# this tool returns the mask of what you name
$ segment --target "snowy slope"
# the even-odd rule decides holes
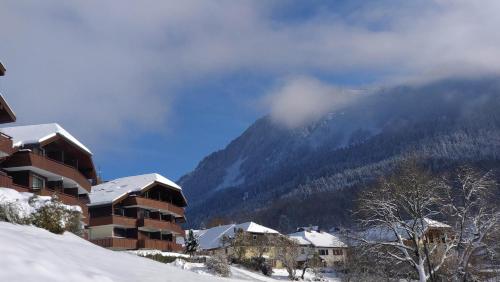
[[[15,225],[8,223],[0,222],[0,281],[49,281],[53,282],[62,281],[121,281],[125,282],[140,281],[198,281],[202,282],[217,281],[235,281],[228,279],[224,279],[206,275],[201,275],[143,258],[124,252],[115,252],[99,247],[72,234],[56,235],[45,230],[30,226]]]

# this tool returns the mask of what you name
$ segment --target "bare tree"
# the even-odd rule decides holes
[[[295,279],[296,272],[297,266],[297,260],[300,254],[299,247],[300,249],[299,243],[295,240],[282,235],[274,237],[275,242],[272,242],[276,249],[276,257],[284,266],[288,273],[288,278],[291,280]]]
[[[425,232],[429,225],[429,218],[439,214],[436,207],[442,204],[443,198],[436,188],[444,186],[441,182],[436,180],[431,175],[420,170],[414,162],[403,165],[393,176],[382,180],[377,188],[365,193],[361,198],[359,212],[362,216],[361,224],[368,229],[359,239],[360,243],[379,257],[392,262],[394,266],[406,265],[413,269],[416,277],[421,281],[436,281],[436,274],[450,256],[452,250],[455,246],[453,240],[446,239],[442,244],[432,243],[425,237]]]
[[[500,212],[496,195],[498,187],[492,172],[482,173],[470,167],[460,167],[457,172],[455,178],[446,188],[447,203],[444,210],[449,213],[455,224],[457,251],[455,262],[452,271],[455,280],[460,280],[465,281],[479,279],[478,276],[483,267],[480,262],[492,254],[496,255],[496,251],[499,246],[496,238],[500,231]]]

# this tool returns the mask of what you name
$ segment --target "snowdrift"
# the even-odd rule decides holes
[[[142,281],[146,282],[153,281],[174,281],[178,282],[189,281],[199,282],[220,281],[235,281],[206,275],[201,275],[160,263],[125,252],[114,252],[95,245],[71,233],[60,235],[53,234],[45,230],[31,226],[16,225],[0,221],[0,281],[49,281],[53,282],[62,281],[118,281],[122,282]]]

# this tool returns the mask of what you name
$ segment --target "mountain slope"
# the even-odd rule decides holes
[[[191,203],[187,213],[191,225],[205,223],[212,217],[221,216],[236,219],[253,219],[285,231],[291,230],[297,225],[310,224],[333,225],[349,223],[348,210],[352,207],[357,192],[379,176],[388,173],[398,162],[415,154],[426,159],[428,164],[437,169],[445,169],[461,162],[473,162],[496,167],[500,156],[500,79],[494,78],[479,79],[453,79],[440,81],[421,86],[397,87],[378,91],[339,111],[330,113],[319,121],[302,128],[288,129],[276,124],[268,117],[261,118],[225,148],[206,157],[194,171],[178,180]]]

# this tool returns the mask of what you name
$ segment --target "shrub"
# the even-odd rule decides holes
[[[30,221],[33,225],[47,230],[56,234],[61,234],[65,231],[71,232],[77,235],[81,235],[83,231],[81,220],[81,215],[80,211],[70,209],[59,201],[57,197],[53,197],[52,200],[40,205],[35,212],[31,214]],[[35,206],[39,198],[35,196],[30,199],[30,205]]]
[[[217,254],[213,256],[208,258],[206,262],[207,269],[222,277],[229,277],[231,273],[227,258],[227,257],[221,254]]]
[[[179,258],[172,256],[164,256],[161,254],[150,254],[142,256],[162,263],[170,263],[174,262],[174,261]]]
[[[21,216],[20,213],[20,207],[14,202],[2,202],[4,201],[0,202],[0,221],[3,221],[16,224],[28,224],[29,221]]]
[[[32,224],[40,228],[43,228],[53,233],[61,234],[65,231],[64,226],[63,218],[64,214],[64,211],[62,207],[53,203],[49,203],[39,208],[36,212],[32,214],[31,218]]]
[[[239,264],[250,270],[259,271],[263,274],[267,276],[271,276],[273,272],[272,267],[265,258],[261,257],[254,257],[250,259],[247,259],[235,260],[235,263]]]

